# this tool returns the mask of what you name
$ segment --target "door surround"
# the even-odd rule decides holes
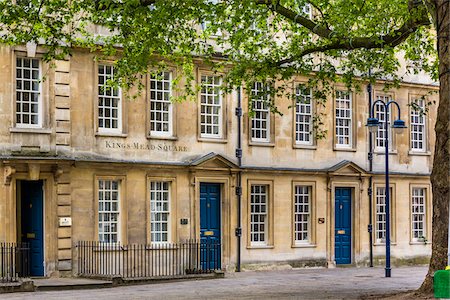
[[[353,255],[352,251],[353,247],[352,240],[354,228],[352,228],[352,188],[346,187],[336,187],[335,190],[335,214],[334,212],[335,218],[335,261],[336,265],[341,264],[351,264],[353,259]],[[339,249],[340,254],[338,258],[337,250]],[[339,207],[336,206],[339,204]]]
[[[222,219],[221,212],[221,188],[222,184],[216,183],[200,183],[200,244],[207,247],[201,251],[200,259],[202,268],[220,268],[221,264],[221,248],[221,243],[218,250],[216,247],[210,248],[206,246],[212,243],[221,242],[222,233],[221,230],[222,228],[221,223]]]
[[[17,217],[20,217],[17,223],[18,236],[17,239],[23,242],[27,242],[30,246],[30,254],[29,259],[31,276],[45,276],[45,209],[44,180],[21,180],[15,183],[21,188],[17,188],[18,200]],[[38,265],[35,269],[33,266],[33,245],[37,245],[40,249],[39,260]],[[39,240],[39,245],[36,244],[36,240],[34,238],[39,231],[41,236]],[[25,198],[24,193],[28,188],[30,193],[28,199]],[[31,204],[40,204],[38,212]],[[30,220],[38,220],[37,227],[34,227],[35,221]],[[29,204],[30,206],[30,211],[25,207]],[[30,195],[34,196],[39,195],[36,199]],[[34,269],[38,273],[33,273]],[[29,235],[35,235],[33,236],[27,236]],[[35,232],[30,232],[32,230]]]
[[[220,184],[220,204],[221,208],[220,211],[221,233],[221,264],[222,268],[226,268],[230,263],[230,253],[232,245],[234,245],[234,241],[232,241],[231,229],[231,187],[230,185],[231,177],[212,177],[194,176],[193,180],[194,200],[191,209],[192,222],[191,233],[192,238],[200,240],[200,183],[213,183]]]
[[[56,210],[57,205],[56,198],[56,186],[53,173],[48,172],[41,172],[39,178],[43,183],[43,208],[44,216],[43,220],[44,242],[44,276],[50,276],[52,273],[57,271],[58,251],[58,228],[56,225],[58,220]],[[30,179],[27,173],[17,172],[14,175],[9,186],[9,191],[7,192],[6,207],[6,212],[9,219],[9,231],[7,228],[6,237],[6,241],[14,242],[18,242],[18,236],[22,228],[18,228],[17,211],[18,207],[17,203],[22,200],[18,198],[17,187],[17,182],[22,180],[26,181]]]
[[[351,249],[352,264],[360,260],[361,250],[360,244],[361,240],[360,234],[361,230],[361,207],[369,205],[361,204],[361,193],[363,193],[363,188],[362,181],[356,178],[352,181],[348,180],[333,180],[332,177],[328,186],[329,188],[327,210],[328,220],[329,220],[327,232],[327,263],[329,267],[336,267],[335,258],[335,188],[351,188],[351,226],[352,230],[351,241]]]

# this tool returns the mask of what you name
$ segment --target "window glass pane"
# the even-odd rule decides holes
[[[120,87],[113,87],[109,85],[109,82],[114,79],[115,74],[115,70],[113,66],[99,65],[98,80],[98,126],[99,130],[120,130],[121,119],[121,106]]]
[[[200,116],[201,124],[200,128],[201,132],[200,131],[201,136],[206,137],[219,138],[223,135],[221,134],[222,120],[222,93],[220,88],[221,86],[221,78],[218,76],[213,76],[201,75],[201,85],[200,102],[201,100]]]
[[[172,127],[172,104],[170,99],[171,93],[171,72],[162,72],[160,73],[151,75],[150,84],[150,130],[151,134],[168,136],[172,135],[171,129]]]
[[[252,87],[251,94],[253,109],[254,114],[251,121],[251,137],[253,141],[268,142],[270,141],[270,98],[267,93],[268,89],[268,86],[260,82],[255,82]]]
[[[413,241],[425,240],[426,236],[426,189],[424,188],[412,188],[411,209],[411,214],[412,237]]]
[[[312,128],[313,123],[312,112],[312,90],[303,86],[299,85],[296,90],[296,99],[295,122],[295,140],[297,144],[312,145],[313,141]]]
[[[41,121],[42,117],[40,114],[39,109],[41,105],[41,92],[40,63],[38,59],[17,57],[16,60],[16,125],[25,125],[34,127],[41,126]]]
[[[378,148],[384,148],[385,144],[386,134],[388,139],[388,145],[389,149],[392,149],[392,138],[391,119],[392,115],[390,110],[388,111],[387,116],[387,120],[386,119],[384,109],[384,105],[381,103],[377,103],[374,110],[375,114],[375,118],[379,119],[380,124],[375,136],[375,146]],[[377,96],[377,100],[381,100],[386,103],[391,100],[391,96]],[[389,129],[386,133],[385,125],[387,121]]]
[[[410,112],[410,119],[411,149],[418,151],[426,151],[426,144],[425,137],[426,139],[425,119],[425,115],[422,113],[425,108],[425,101],[422,99],[418,99],[414,101],[417,106],[418,110],[414,109],[414,107],[411,107]]]
[[[99,241],[104,242],[110,242],[108,243],[118,242],[119,230],[119,215],[120,213],[119,208],[120,200],[119,185],[119,181],[115,180],[98,180],[98,211],[99,237]]]
[[[294,205],[294,238],[296,242],[310,242],[310,232],[311,228],[310,221],[311,217],[310,213],[311,197],[311,186],[305,186],[297,185],[295,186]]]
[[[170,182],[164,182],[152,181],[150,184],[150,207],[151,241],[154,242],[168,242],[169,230],[170,199]]]
[[[267,211],[268,201],[267,203],[268,195],[268,185],[251,185],[250,214],[250,226],[251,230],[250,235],[252,243],[261,244],[267,244],[268,227],[267,220],[268,213]]]
[[[335,129],[336,145],[341,146],[348,147],[352,146],[352,109],[352,101],[350,92],[340,91],[336,91],[335,116]]]
[[[376,187],[375,217],[375,238],[377,243],[384,243],[386,236],[386,191],[385,187]],[[390,188],[390,207],[392,207],[392,188]],[[393,219],[392,217],[393,213],[391,209],[390,214],[391,220]],[[391,237],[392,235],[392,224],[391,226]]]

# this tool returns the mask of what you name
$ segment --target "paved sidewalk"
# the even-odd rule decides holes
[[[25,293],[1,294],[0,299],[43,299],[47,300],[56,299],[60,300],[71,299],[162,299],[266,299],[274,298],[281,299],[357,299],[363,296],[402,292],[415,289],[419,287],[427,271],[427,267],[404,267],[392,269],[392,278],[384,278],[384,268],[348,268],[326,269],[298,269],[282,271],[273,271],[230,273],[223,279],[192,281],[173,282],[99,289],[83,290],[72,290]]]

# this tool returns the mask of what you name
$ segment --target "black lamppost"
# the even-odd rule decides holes
[[[404,121],[400,119],[400,107],[398,103],[393,100],[386,102],[382,100],[376,100],[372,105],[370,113],[370,116],[367,120],[366,126],[368,127],[370,132],[375,133],[378,129],[380,125],[379,119],[374,117],[374,109],[377,104],[380,103],[384,106],[385,144],[385,208],[386,230],[386,244],[386,258],[385,277],[391,277],[390,256],[390,199],[389,176],[389,124],[388,119],[389,111],[389,107],[392,103],[397,107],[398,111],[398,119],[394,121],[392,127],[396,131],[406,128]]]

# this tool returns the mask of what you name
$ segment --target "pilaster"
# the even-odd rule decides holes
[[[55,62],[55,84],[54,88],[55,102],[55,111],[56,133],[56,146],[57,150],[68,150],[71,144],[71,140],[70,136],[71,132],[70,99],[71,94],[70,83],[70,70],[71,62],[60,60]]]
[[[58,269],[61,272],[68,272],[72,270],[72,253],[73,249],[72,232],[72,213],[71,196],[70,173],[70,167],[58,167],[58,169],[54,171],[55,177],[57,205],[58,231],[57,229]]]

